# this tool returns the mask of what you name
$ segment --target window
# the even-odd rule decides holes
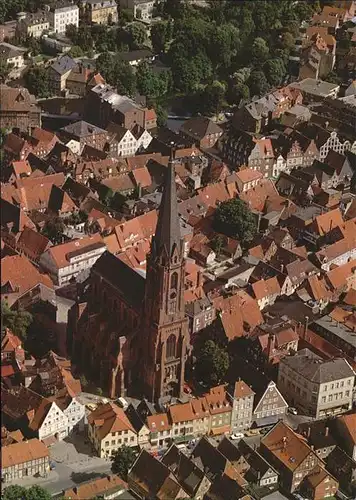
[[[166,345],[166,357],[169,358],[175,358],[176,356],[176,340],[174,335],[172,334],[171,334],[168,339]]]

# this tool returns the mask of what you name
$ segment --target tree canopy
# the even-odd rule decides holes
[[[217,208],[214,215],[214,226],[217,232],[221,233],[239,240],[243,244],[250,242],[254,237],[257,231],[257,226],[255,217],[250,210],[246,203],[237,198],[233,198],[233,199],[222,202]]]
[[[29,68],[25,75],[25,79],[26,85],[29,91],[33,94],[38,97],[43,98],[51,96],[51,87],[48,72],[46,68],[38,66],[34,66]]]
[[[212,340],[207,340],[200,349],[195,366],[195,377],[199,382],[203,382],[204,385],[211,387],[220,383],[225,376],[229,368],[229,356],[227,351]]]
[[[1,300],[1,310],[2,324],[4,328],[8,328],[16,335],[22,340],[26,340],[27,336],[27,331],[33,320],[32,315],[28,312],[22,309],[16,310],[12,310],[4,300]]]
[[[3,489],[3,497],[2,495],[3,500],[51,500],[52,496],[47,490],[38,485],[34,485],[29,488],[24,487],[16,485],[11,485]]]
[[[123,480],[127,481],[127,475],[129,470],[133,464],[136,458],[137,454],[131,447],[124,445],[121,448],[113,452],[112,457],[112,471],[120,476]]]

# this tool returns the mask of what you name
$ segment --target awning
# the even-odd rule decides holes
[[[228,425],[224,426],[223,426],[215,428],[211,430],[211,434],[215,436],[217,435],[224,434],[231,432],[231,427]]]
[[[174,438],[174,443],[178,444],[182,443],[187,442],[195,438],[195,436],[193,435],[186,435],[184,436],[180,436],[176,438]]]

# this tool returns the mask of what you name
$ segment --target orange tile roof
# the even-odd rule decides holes
[[[356,413],[352,414],[344,415],[337,418],[338,421],[342,422],[343,425],[347,430],[351,439],[356,446]]]
[[[91,236],[87,236],[80,239],[74,240],[55,246],[51,247],[46,251],[52,258],[58,269],[65,267],[69,265],[69,254],[80,250],[84,251],[86,247],[89,247],[93,245],[105,245],[101,236],[98,233]]]
[[[234,394],[234,399],[238,399],[251,396],[255,394],[252,390],[243,380],[240,380],[235,383]]]
[[[38,127],[34,128],[30,136],[34,138],[38,141],[44,143],[50,143],[56,139],[56,141],[58,140],[55,134],[54,133]]]
[[[168,430],[172,427],[171,426],[168,420],[168,416],[165,412],[160,414],[155,414],[147,417],[147,426],[151,432],[159,432],[163,431]]]
[[[21,348],[22,344],[21,340],[13,333],[7,328],[5,330],[5,334],[2,339],[1,342],[1,351],[4,352],[13,352],[17,350],[15,349]]]
[[[235,294],[228,297],[219,296],[213,299],[213,303],[216,310],[220,312],[220,317],[225,333],[230,340],[244,335],[245,331],[245,325],[248,325],[252,329],[263,322],[263,318],[256,300],[249,295],[245,291],[241,290]]]
[[[193,411],[192,406],[190,402],[186,403],[173,405],[169,407],[169,412],[171,419],[172,423],[176,423],[186,421],[191,421],[195,419],[196,417]]]
[[[332,297],[332,293],[325,280],[322,276],[320,279],[317,275],[313,275],[313,276],[308,277],[308,284],[310,288],[311,293],[314,299],[318,301],[321,300],[329,299]]]
[[[232,408],[226,392],[225,388],[222,384],[221,386],[217,386],[210,389],[209,393],[204,395],[208,405],[210,413],[211,415],[232,411]]]
[[[249,190],[245,192],[240,194],[240,198],[244,201],[249,205],[251,209],[256,210],[262,212],[264,208],[267,201],[272,201],[282,206],[285,200],[284,198],[280,196],[273,182],[269,179],[263,179],[256,186]]]
[[[343,218],[340,210],[341,209],[337,208],[335,209],[320,215],[315,218],[314,225],[317,232],[320,236],[322,236],[328,233],[333,229],[344,224]]]
[[[131,174],[134,179],[136,186],[140,186],[144,188],[150,186],[152,183],[152,179],[147,167],[141,167],[143,168],[139,168],[132,170]]]
[[[86,500],[90,498],[97,498],[102,495],[114,488],[116,489],[121,486],[123,489],[127,489],[127,484],[119,476],[115,475],[109,475],[111,476],[97,478],[90,481],[84,484],[78,485],[70,489],[64,491],[63,497],[66,499],[75,500]]]
[[[281,421],[280,421],[261,440],[261,445],[269,450],[269,451],[275,458],[279,462],[289,469],[291,471],[295,471],[309,455],[314,454],[316,459],[316,456],[311,449],[302,438],[297,435],[290,427]]]
[[[266,280],[262,279],[252,284],[252,288],[255,296],[257,300],[274,295],[280,295],[281,289],[277,277],[273,277]]]
[[[199,190],[198,191],[198,196],[203,204],[210,206],[215,207],[220,203],[227,200],[231,198],[229,193],[224,182],[219,182],[217,183],[211,184]]]
[[[151,109],[147,109],[146,107],[145,112],[145,120],[155,120],[157,117],[155,110],[153,108]]]
[[[197,418],[202,418],[206,417],[210,415],[208,404],[205,397],[198,397],[200,398],[195,398],[191,400],[191,402],[192,408],[194,413]]]
[[[151,238],[155,231],[157,223],[157,211],[153,210],[135,218],[124,222],[115,227],[115,232],[117,239],[119,249],[123,250],[137,243],[137,242],[146,238]]]
[[[327,279],[335,290],[339,290],[346,286],[348,281],[352,276],[352,275],[356,273],[356,259],[351,261],[328,272],[327,275]]]
[[[27,441],[24,441],[7,446],[1,448],[1,461],[3,470],[9,467],[11,467],[42,458],[49,457],[49,451],[45,445],[38,439],[34,438]]]
[[[23,175],[30,175],[32,172],[31,166],[27,160],[23,160],[25,161],[13,161],[11,165],[16,176],[16,177],[20,178],[22,174]]]
[[[317,488],[320,484],[326,480],[331,481],[329,480],[334,480],[338,486],[338,483],[335,478],[334,478],[323,468],[319,465],[318,465],[307,475],[306,480],[306,482],[313,488]],[[330,486],[332,485],[328,483],[329,487]]]
[[[243,183],[245,183],[249,182],[263,178],[263,176],[260,172],[250,168],[246,168],[235,173],[236,177]]]
[[[135,433],[136,433],[131,423],[127,417],[123,409],[117,406],[116,404],[110,402],[106,404],[102,404],[88,416],[88,422],[92,425],[94,425],[99,428],[97,432],[99,439],[105,438],[109,433],[116,432],[120,432],[126,430],[130,430]]]
[[[37,270],[25,256],[15,255],[11,256],[5,256],[1,261],[1,286],[4,286],[8,282],[10,282],[13,288],[18,289],[19,294],[22,294],[39,284],[42,284],[52,289],[53,289],[53,284],[48,275],[42,274]]]
[[[356,289],[353,289],[353,288],[349,290],[344,299],[344,303],[349,305],[356,306]]]

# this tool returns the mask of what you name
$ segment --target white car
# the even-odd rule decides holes
[[[232,440],[236,440],[244,438],[244,434],[242,433],[234,433],[236,434],[232,434],[231,437]]]
[[[298,414],[297,409],[293,407],[289,407],[288,409],[289,413],[294,414],[292,415],[296,415]]]

